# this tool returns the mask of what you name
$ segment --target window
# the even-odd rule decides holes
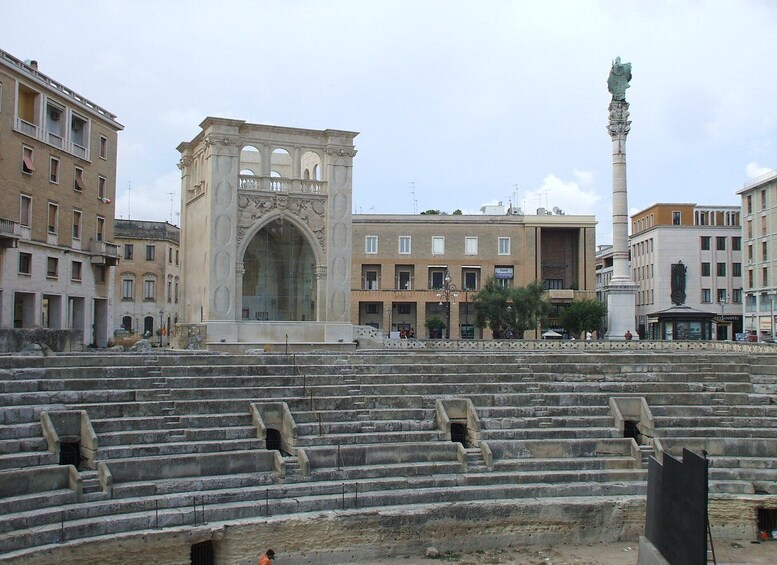
[[[732,303],[741,303],[742,301],[742,289],[733,289],[731,295],[732,299]]]
[[[168,263],[171,264],[172,264],[173,256],[173,250],[171,246],[169,249],[168,247]]]
[[[377,254],[378,250],[378,236],[371,235],[365,237],[365,254]]]
[[[98,178],[98,191],[97,198],[101,200],[106,200],[106,179],[100,175]]]
[[[410,270],[397,270],[397,290],[412,290],[412,274]]]
[[[752,239],[753,235],[753,225],[752,220],[748,220],[747,223],[747,237],[748,239]]]
[[[411,236],[399,236],[399,254],[411,254]]]
[[[21,226],[26,227],[30,227],[31,223],[32,199],[31,197],[25,195],[21,195],[20,200],[20,222]]]
[[[73,189],[79,192],[85,190],[85,184],[83,178],[83,169],[79,167],[75,167],[74,185]]]
[[[144,280],[144,300],[155,300],[155,280],[151,279],[146,279],[148,280]]]
[[[59,159],[54,157],[50,157],[50,182],[57,184],[59,183],[59,167],[60,163]]]
[[[100,135],[99,148],[99,157],[102,159],[107,159],[108,147],[108,139],[104,136]]]
[[[732,250],[736,251],[740,251],[741,249],[741,240],[742,238],[738,236],[734,236],[736,237],[732,237]]]
[[[177,248],[175,251],[175,264],[178,265],[179,265],[179,251]]]
[[[470,256],[478,254],[478,237],[465,237],[465,255],[470,255]]]
[[[376,267],[372,269],[366,269],[364,272],[364,290],[378,290],[379,282],[379,273]]]
[[[379,304],[377,303],[367,303],[366,306],[366,313],[369,314],[379,314]]]
[[[510,237],[498,237],[498,255],[510,255]]]
[[[762,286],[768,286],[769,282],[768,272],[768,268],[763,266],[762,271]]]
[[[701,288],[701,302],[704,303],[710,303],[711,301],[711,290],[707,288],[703,288],[702,290]]]
[[[710,276],[711,274],[711,267],[709,262],[702,262],[701,265],[701,276],[706,277]]]
[[[753,245],[748,245],[747,251],[748,255],[748,257],[747,257],[750,262],[752,262],[753,258]]]
[[[105,219],[99,216],[97,217],[96,238],[97,241],[103,241],[105,232]]]
[[[761,191],[761,210],[766,210],[767,206],[767,194],[765,189],[764,189],[762,190]]]
[[[172,281],[168,281],[167,284],[167,301],[168,303],[172,302]]]
[[[722,251],[726,249],[726,237],[723,237],[720,236],[716,237],[716,248],[718,251]]]
[[[748,286],[749,288],[753,288],[754,284],[754,273],[752,269],[748,269]]]
[[[32,257],[30,253],[19,252],[18,273],[21,274],[30,275],[31,273]]]
[[[445,240],[444,236],[433,236],[432,239],[432,255],[444,255],[445,249]]]
[[[22,163],[22,172],[26,174],[32,174],[36,170],[34,166],[34,156],[33,149],[29,147],[23,146]]]
[[[763,241],[761,245],[762,249],[762,260],[765,261],[769,258],[767,256],[768,254],[768,249],[767,242]]]
[[[726,263],[724,262],[718,262],[716,268],[717,276],[721,277],[726,276]]]
[[[122,279],[122,300],[133,300],[134,296],[134,280],[130,278]]]
[[[124,259],[127,260],[132,260],[134,256],[134,244],[125,244],[124,247]]]
[[[544,279],[543,283],[546,290],[556,290],[564,288],[563,283],[563,279]]]
[[[398,314],[411,314],[411,304],[405,303],[399,303],[401,304],[397,304],[397,310]]]
[[[54,278],[58,277],[58,259],[54,257],[47,257],[47,277]]]
[[[710,250],[711,248],[711,236],[702,236],[701,239],[701,250]]]
[[[176,280],[174,288],[175,303],[178,303],[179,300],[178,295],[178,281]]]
[[[58,229],[58,205],[53,203],[48,203],[48,233],[52,234],[56,234]]]
[[[437,290],[442,288],[444,284],[444,279],[446,270],[443,268],[429,268],[429,288]]]
[[[145,256],[146,261],[154,261],[155,259],[155,246],[153,245],[146,245],[146,258]]]
[[[738,262],[734,262],[733,264],[732,262],[732,276],[737,277],[741,277],[742,275],[742,264]]]
[[[727,301],[727,293],[726,289],[718,289],[717,292],[717,302],[720,303],[726,303]]]
[[[748,195],[746,198],[746,210],[748,214],[752,214],[752,195]]]
[[[101,265],[94,265],[94,278],[96,284],[101,284],[105,283],[105,266]]]
[[[71,280],[76,281],[82,281],[82,262],[78,261],[72,261],[71,266]]]
[[[82,212],[78,210],[73,210],[72,233],[72,238],[75,240],[81,240],[81,230],[82,216]]]
[[[463,290],[479,290],[479,270],[473,269],[467,269],[463,271],[463,277],[462,286]]]
[[[681,212],[679,211],[673,211],[672,214],[672,224],[675,225],[681,225]]]

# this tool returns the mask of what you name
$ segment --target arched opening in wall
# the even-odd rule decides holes
[[[274,176],[284,178],[292,178],[292,161],[291,156],[287,150],[282,148],[277,148],[273,150],[271,157],[271,176]]]
[[[153,334],[154,322],[154,318],[151,316],[147,316],[144,318],[143,333],[144,337],[151,337]]]
[[[281,451],[281,434],[279,430],[272,428],[266,428],[266,450],[274,450]]]
[[[320,180],[320,170],[321,160],[318,154],[312,151],[306,151],[301,158],[301,166],[302,170],[307,172],[307,176],[303,178],[318,181]]]
[[[240,157],[240,175],[255,176],[261,176],[261,154],[257,148],[251,145],[242,147]]]
[[[451,441],[455,443],[461,443],[465,448],[468,447],[467,436],[467,427],[465,423],[457,423],[451,422]]]
[[[190,563],[193,565],[214,565],[215,561],[214,548],[212,539],[198,543],[192,545],[190,551]]]
[[[124,316],[122,319],[122,328],[127,331],[131,331],[133,330],[132,323],[132,317],[130,316]]]
[[[260,229],[247,246],[243,259],[244,269],[242,295],[242,307],[243,319],[259,321],[315,321],[315,299],[316,295],[315,258],[312,248],[298,228],[288,221],[277,219]]]
[[[59,465],[73,465],[78,469],[81,463],[80,446],[80,441],[61,441],[60,446],[60,450]]]
[[[639,422],[632,420],[624,420],[624,425],[623,438],[633,438],[639,445],[642,438],[638,426]]]

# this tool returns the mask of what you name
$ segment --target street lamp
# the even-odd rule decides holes
[[[728,335],[727,325],[724,319],[724,308],[727,302],[727,295],[724,293],[718,295],[718,301],[720,305],[721,309],[721,315],[719,320],[718,327],[724,327],[726,330],[726,338],[723,340],[727,339]],[[718,331],[718,339],[720,339],[720,331]]]
[[[446,305],[446,339],[450,339],[450,313],[451,299],[455,299],[458,295],[458,288],[451,282],[452,280],[448,271],[446,271],[443,282],[443,286],[437,294],[437,298],[440,300],[439,305],[443,306],[443,301]]]
[[[160,309],[159,314],[160,314],[160,318],[159,337],[160,335],[159,345],[160,349],[163,345],[162,341],[163,339],[163,334],[162,330],[163,326],[163,319],[164,311]]]

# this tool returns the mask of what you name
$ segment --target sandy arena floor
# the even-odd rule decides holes
[[[633,565],[637,563],[638,543],[617,543],[579,546],[564,545],[558,546],[530,546],[466,553],[454,553],[442,554],[438,559],[416,558],[411,557],[359,562],[355,565],[437,564],[464,565],[511,564],[544,565]],[[734,541],[719,540],[715,544],[715,551],[718,565],[731,564],[764,565],[777,565],[777,542],[768,542],[757,544],[742,540]]]

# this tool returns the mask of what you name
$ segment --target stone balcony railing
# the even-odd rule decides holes
[[[54,147],[65,151],[75,156],[88,161],[90,160],[90,150],[62,137],[34,124],[17,117],[15,121],[15,131],[39,140]]]
[[[119,247],[117,244],[101,241],[90,240],[89,245],[89,251],[92,255],[90,263],[95,264],[109,266],[114,266],[118,264],[120,256],[119,253]]]
[[[20,223],[15,221],[3,218],[0,218],[0,248],[8,248],[17,246],[17,242],[22,236]]]
[[[250,175],[240,175],[239,180],[239,188],[242,190],[250,190],[254,191],[311,194],[325,194],[327,182],[308,179],[291,179],[279,177],[256,176]]]

